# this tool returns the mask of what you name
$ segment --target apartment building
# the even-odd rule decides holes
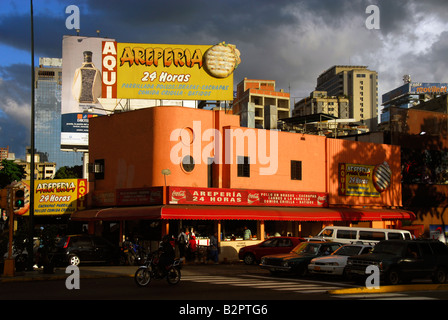
[[[240,125],[244,127],[254,128],[277,129],[277,120],[290,117],[290,94],[281,90],[276,92],[274,80],[264,80],[248,79],[246,78],[237,85],[237,95],[233,102],[233,114],[240,115]]]
[[[349,99],[342,96],[329,96],[326,91],[314,91],[310,93],[310,96],[303,99],[294,104],[294,108],[292,112],[292,116],[302,116],[322,113],[330,115],[334,117],[345,119],[349,119]]]
[[[349,99],[349,107],[348,118],[352,118],[367,125],[370,131],[376,131],[378,123],[378,72],[367,69],[367,66],[348,66],[336,65],[323,72],[317,79],[316,91],[326,91],[329,96],[343,96]]]

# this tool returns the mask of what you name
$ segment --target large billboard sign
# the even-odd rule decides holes
[[[35,180],[34,185],[34,193],[30,193],[29,180],[22,183],[25,187],[25,206],[18,212],[16,214],[25,216],[29,215],[29,197],[34,196],[34,215],[39,216],[44,216],[70,214],[74,213],[76,211],[85,209],[87,204],[86,195],[88,191],[87,179],[56,179],[52,180]]]
[[[34,205],[34,215],[56,215],[71,214],[76,211],[85,209],[86,205],[87,183],[87,179],[59,179],[55,180],[35,180]]]
[[[410,94],[415,95],[422,94],[426,94],[439,95],[447,93],[448,83],[430,83],[410,82],[412,83],[407,83],[389,92],[385,93],[382,97],[382,101],[383,105],[388,103],[392,100],[399,97]]]
[[[112,41],[105,41],[102,48],[103,88],[103,97],[112,98],[198,100],[233,100],[233,72],[240,62],[240,54],[234,45],[222,43],[213,46],[201,45],[175,45],[119,43]]]
[[[129,99],[184,100],[233,100],[233,72],[240,62],[240,54],[234,45],[223,43],[215,45],[183,45],[119,43],[113,39],[75,36],[63,36],[62,93],[62,105],[61,150],[88,151],[88,128],[89,118],[107,114],[101,103]]]
[[[63,37],[62,86],[61,117],[61,150],[69,150],[88,151],[88,123],[90,118],[106,114],[99,100],[102,94],[102,78],[100,69],[102,64],[101,46],[103,41],[110,39],[73,36],[67,36]]]

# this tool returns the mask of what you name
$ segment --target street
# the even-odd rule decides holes
[[[127,310],[133,315],[164,314],[169,319],[202,318],[218,319],[238,317],[268,319],[280,316],[290,316],[291,312],[300,314],[304,310],[310,310],[314,313],[323,314],[339,309],[354,310],[352,304],[355,300],[358,306],[362,301],[379,307],[380,300],[391,300],[399,308],[388,309],[387,314],[399,312],[401,316],[406,310],[409,303],[416,307],[422,304],[432,303],[435,307],[448,298],[448,291],[420,291],[370,294],[330,295],[328,290],[358,287],[354,283],[342,281],[338,278],[309,276],[302,278],[291,276],[274,277],[255,266],[209,265],[211,266],[184,266],[181,283],[171,286],[164,280],[153,280],[148,287],[141,288],[136,285],[131,275],[137,267],[126,267],[127,276],[123,274],[117,277],[90,277],[80,279],[80,289],[66,289],[65,277],[51,280],[0,282],[0,298],[5,306],[21,307],[26,299],[38,301],[34,304],[51,311],[55,305],[54,301],[70,310],[74,307],[71,301],[76,301],[76,311],[85,303],[89,306],[89,312],[103,316],[114,316],[122,310]],[[87,270],[106,270],[111,267],[99,267],[87,269],[80,267],[81,274]],[[34,313],[36,308],[22,308],[21,314]],[[117,304],[113,301],[124,301]],[[406,303],[401,309],[401,303]]]
[[[66,275],[54,280],[44,281],[26,281],[0,282],[0,300],[66,300],[70,299],[81,300],[165,300],[190,301],[229,300],[242,302],[247,301],[257,301],[318,300],[356,300],[373,299],[377,300],[388,299],[396,299],[400,300],[411,299],[419,300],[434,299],[448,299],[448,291],[422,291],[387,293],[371,294],[332,295],[327,292],[331,290],[357,287],[356,284],[334,277],[316,277],[310,276],[302,278],[291,275],[275,277],[255,266],[241,266],[212,265],[208,266],[185,266],[182,270],[182,281],[177,285],[171,286],[164,280],[152,280],[148,287],[140,288],[135,284],[132,275],[138,267],[126,267],[127,276],[80,278],[80,288],[70,290],[66,288]],[[80,271],[81,275],[89,270],[81,267]],[[96,267],[96,270],[107,270],[108,267]]]

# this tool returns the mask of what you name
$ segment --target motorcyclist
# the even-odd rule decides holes
[[[170,237],[166,234],[162,239],[159,249],[158,248],[159,254],[159,259],[158,268],[161,274],[165,274],[167,270],[168,267],[173,264],[175,254],[173,246],[170,243]]]

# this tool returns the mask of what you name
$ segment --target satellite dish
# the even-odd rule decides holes
[[[172,172],[168,169],[164,169],[160,172],[164,175],[170,175],[171,173]]]

